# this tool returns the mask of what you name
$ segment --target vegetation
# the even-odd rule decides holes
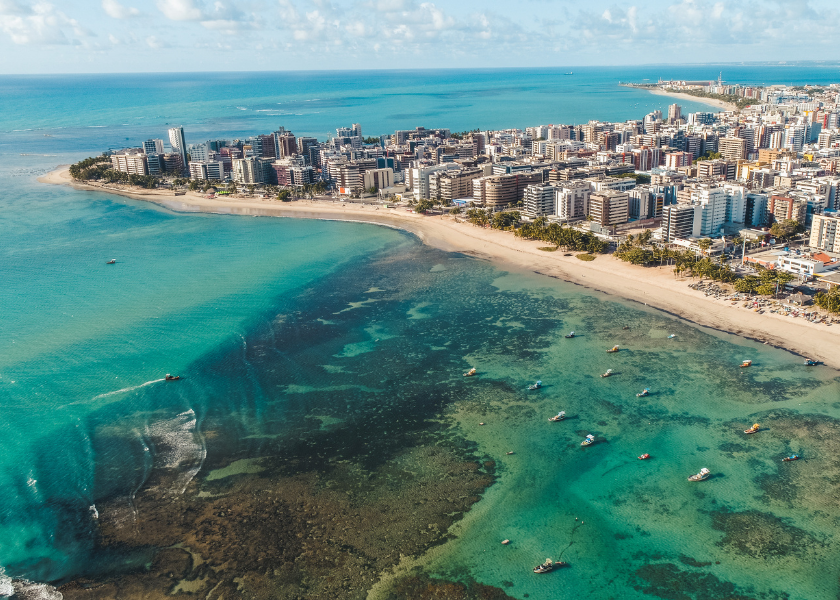
[[[760,268],[759,275],[747,275],[735,282],[735,290],[742,293],[756,293],[762,295],[774,295],[777,290],[777,286],[782,289],[785,283],[795,280],[792,274],[782,271]]]
[[[104,154],[101,156],[88,158],[70,166],[69,171],[74,180],[82,181],[92,180],[101,178],[103,172],[111,169],[111,161],[109,156]]]
[[[814,304],[826,311],[834,313],[840,312],[840,287],[834,286],[827,292],[824,291],[818,292],[814,298]]]
[[[363,140],[365,144],[374,144],[378,145],[382,142],[381,141],[379,137],[367,137]]]
[[[693,164],[697,164],[700,161],[713,160],[720,159],[722,155],[718,152],[708,151],[693,161]]]
[[[558,248],[562,246],[566,250],[574,250],[588,252],[593,254],[606,252],[609,246],[608,242],[601,240],[591,233],[581,231],[555,223],[547,224],[546,217],[539,217],[530,223],[526,223],[516,231],[516,236],[543,241],[553,244]]]
[[[473,133],[479,133],[480,129],[476,128],[476,129],[465,131],[459,133],[455,132],[450,133],[450,138],[458,140],[461,140]]]
[[[699,90],[687,89],[681,89],[677,90],[672,90],[680,93],[698,97],[714,99],[736,105],[739,110],[755,103],[755,99],[744,98],[737,95],[732,95],[716,94]]]
[[[291,192],[288,190],[280,190],[277,196],[277,199],[284,202],[288,202],[291,201]]]
[[[626,173],[621,173],[612,177],[621,178],[634,178],[639,186],[640,185],[649,184],[651,181],[651,176],[646,174]]]
[[[490,222],[492,228],[501,230],[508,229],[513,230],[518,222],[519,223],[521,216],[518,211],[512,211],[508,212],[499,212],[492,215]]]
[[[462,212],[462,208],[458,206],[454,207],[449,210],[449,214],[453,215],[457,215],[461,213]]]
[[[419,201],[418,201],[414,207],[415,211],[419,213],[424,213],[433,208],[435,203],[432,200],[424,199]]]
[[[770,230],[772,236],[778,240],[788,240],[804,232],[805,231],[805,227],[801,225],[795,220],[785,220],[783,221],[773,223]]]
[[[577,254],[576,257],[577,259],[588,262],[591,261],[595,260],[596,256],[590,253],[584,253],[582,254]]]

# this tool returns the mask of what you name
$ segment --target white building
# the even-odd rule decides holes
[[[363,185],[364,189],[376,188],[378,190],[394,187],[394,173],[392,169],[388,168],[367,169],[363,175]]]
[[[568,220],[583,219],[588,213],[588,202],[591,192],[591,188],[588,182],[582,181],[569,181],[567,182],[561,182],[557,185],[555,195],[555,205],[554,214],[564,220]]]
[[[242,184],[247,184],[264,183],[267,178],[267,172],[271,167],[271,159],[264,159],[252,157],[249,158],[233,160],[232,165],[232,176],[235,183]]]
[[[163,140],[159,139],[150,139],[143,142],[143,149],[144,153],[148,155],[153,154],[164,154],[163,144]]]
[[[805,277],[812,277],[817,273],[824,271],[824,265],[821,261],[817,261],[793,256],[780,256],[777,263],[779,269]]]
[[[190,179],[203,180],[213,180],[224,181],[224,163],[217,161],[190,161],[189,165],[190,175]]]
[[[523,212],[528,216],[534,218],[542,216],[549,216],[555,214],[555,197],[557,189],[555,186],[548,184],[534,184],[526,187],[524,197],[524,208]]]
[[[136,151],[111,155],[112,169],[130,174],[141,175],[149,175],[147,156]]]
[[[416,201],[430,198],[429,176],[433,173],[446,170],[456,170],[461,168],[461,165],[454,163],[443,163],[445,164],[427,166],[410,169],[412,192]]]
[[[171,148],[173,153],[181,155],[182,165],[188,165],[187,155],[187,151],[183,127],[176,127],[168,129],[168,134]]]
[[[740,185],[729,184],[725,184],[723,188],[726,198],[726,203],[725,222],[732,223],[744,224],[746,212],[746,197],[750,190]]]
[[[840,253],[840,215],[836,214],[827,215],[814,215],[811,227],[809,245],[812,249],[818,249],[830,252]]]
[[[706,236],[715,234],[721,229],[726,220],[727,202],[726,192],[720,188],[712,188],[706,187],[698,189],[692,191],[691,196],[692,203],[701,207],[700,220],[700,229],[697,235]]]

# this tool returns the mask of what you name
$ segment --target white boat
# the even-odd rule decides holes
[[[536,390],[541,388],[542,386],[541,380],[540,382],[538,379],[538,381],[528,387],[529,390]]]
[[[642,392],[636,394],[637,397],[645,397],[649,395],[651,393],[650,392],[649,388],[645,388]]]
[[[586,436],[586,438],[581,442],[581,446],[587,446],[593,444],[595,440],[594,435],[590,434]]]
[[[575,336],[575,332],[573,331],[571,332],[564,337],[566,338],[574,338]]]
[[[702,481],[708,478],[712,473],[706,468],[702,468],[699,473],[688,477],[688,481],[696,482],[697,481]]]
[[[613,370],[612,369],[608,369],[606,372],[601,375],[601,377],[609,377],[613,374]]]
[[[672,339],[676,337],[676,334],[670,334],[668,337],[668,339]]]
[[[476,375],[477,371],[476,368],[472,368],[467,372],[463,373],[464,378],[465,377],[468,377]]]
[[[566,418],[566,414],[565,411],[560,411],[557,415],[548,419],[549,421],[556,422],[564,420]]]
[[[552,571],[556,568],[567,565],[563,561],[554,562],[549,558],[542,564],[534,567],[533,572],[537,574],[542,574],[547,573]]]

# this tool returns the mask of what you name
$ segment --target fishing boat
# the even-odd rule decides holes
[[[620,346],[616,345],[615,346],[608,350],[607,351],[608,353],[612,353],[619,352],[619,347]]]
[[[529,386],[528,387],[529,390],[535,390],[539,389],[543,386],[542,385],[541,381],[538,380],[533,384]]]
[[[554,562],[549,558],[542,564],[534,567],[533,572],[537,574],[542,574],[550,572],[559,567],[565,566],[567,563],[560,561]]]
[[[646,460],[650,458],[650,455],[647,453],[645,453],[639,456],[638,457],[639,460]]]
[[[785,458],[781,459],[786,462],[795,461],[800,459],[799,455],[793,454]]]
[[[650,392],[649,388],[644,388],[642,392],[636,394],[637,397],[645,397],[649,395],[651,393]]]
[[[174,376],[170,374],[166,374],[165,376],[165,380],[168,381],[172,381],[179,380],[180,378],[180,376]]]
[[[712,473],[706,468],[702,468],[699,473],[688,477],[688,481],[696,482],[697,481],[702,481],[708,478]]]
[[[606,372],[601,375],[601,377],[609,377],[613,374],[613,370],[612,369],[608,369]]]
[[[751,366],[752,362],[751,360],[745,360],[741,363],[740,367],[743,368],[745,368]]]
[[[477,374],[477,372],[476,368],[472,368],[467,372],[463,373],[464,378],[465,377],[469,377],[473,376]]]
[[[804,365],[807,366],[813,366],[817,365],[817,361],[811,360],[812,359],[807,359],[804,361]]]
[[[565,411],[560,411],[557,415],[548,419],[549,421],[556,422],[564,420],[566,418],[566,414]]]
[[[112,259],[110,260],[105,264],[114,264],[116,263],[116,259]]]
[[[761,426],[757,423],[756,423],[752,425],[752,427],[744,431],[745,434],[753,434],[759,431],[760,427]]]
[[[566,335],[565,334],[565,338],[574,338],[575,336],[575,332],[573,331]]]
[[[590,434],[586,436],[586,438],[581,442],[581,446],[587,446],[593,444],[595,440],[594,435]]]

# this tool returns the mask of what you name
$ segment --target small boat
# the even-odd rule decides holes
[[[560,411],[557,415],[548,419],[549,421],[556,422],[564,420],[566,418],[566,414],[565,411]]]
[[[586,436],[586,438],[581,442],[581,446],[587,446],[593,444],[595,440],[594,435],[590,434]]]
[[[795,461],[800,459],[799,455],[793,454],[785,458],[781,459],[786,462]]]
[[[529,390],[536,390],[541,388],[542,386],[541,380],[540,382],[538,379],[538,381],[528,387]]]
[[[814,366],[818,364],[817,361],[815,361],[811,359],[807,359],[804,361],[804,365],[807,366]]]
[[[513,451],[509,451],[505,453],[507,454],[505,455],[512,455],[516,453]]]
[[[180,376],[174,376],[170,374],[166,374],[165,376],[165,380],[168,381],[172,381],[179,380],[180,378]]]
[[[476,368],[472,368],[467,372],[463,373],[464,378],[465,377],[468,377],[473,376],[477,374],[477,372]]]
[[[751,360],[745,360],[741,363],[740,367],[743,368],[745,368],[751,366],[752,362]]]
[[[601,377],[609,377],[613,374],[613,370],[612,369],[608,369],[606,372],[601,375]]]
[[[534,567],[533,572],[537,574],[542,574],[550,572],[557,568],[561,567],[566,565],[567,563],[560,561],[554,562],[549,558],[542,564]]]
[[[510,544],[510,540],[508,539],[506,539],[501,542],[502,545],[506,545]]]
[[[708,478],[712,473],[706,468],[702,468],[699,473],[688,477],[688,481],[696,482],[697,481],[702,481]]]
[[[625,326],[621,329],[625,330],[629,330],[630,328],[629,326]]]
[[[575,336],[575,332],[573,331],[566,335],[565,334],[565,338],[574,338]]]
[[[114,264],[116,263],[116,259],[112,259],[110,260],[105,264]]]
[[[745,434],[753,434],[759,431],[760,427],[761,426],[757,423],[756,423],[752,425],[752,427],[744,431]]]
[[[645,397],[649,395],[651,393],[650,392],[649,388],[644,388],[642,392],[636,394],[637,397]]]
[[[645,453],[639,456],[638,457],[639,460],[646,460],[650,458],[650,455],[647,453]]]
[[[618,345],[615,345],[615,346],[608,350],[607,351],[608,353],[612,353],[619,352],[619,350],[620,350]]]
[[[667,339],[672,339],[676,337],[676,334],[670,334]]]

